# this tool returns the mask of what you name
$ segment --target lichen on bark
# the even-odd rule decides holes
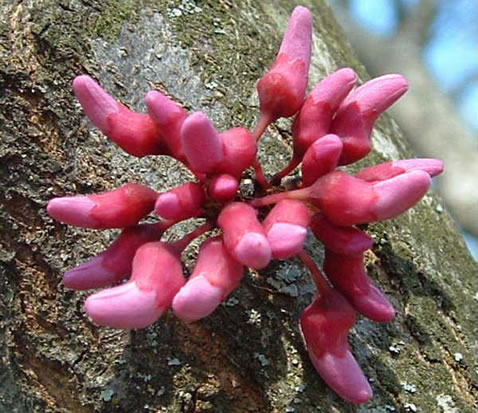
[[[368,260],[368,270],[392,299],[399,316],[387,325],[360,320],[351,339],[354,349],[376,392],[374,400],[359,409],[346,404],[329,391],[311,367],[296,326],[299,312],[312,299],[313,290],[305,272],[297,262],[277,262],[259,273],[253,272],[226,304],[204,322],[186,326],[169,314],[151,328],[127,333],[99,327],[88,321],[81,307],[86,294],[66,290],[61,283],[61,273],[106,247],[115,234],[68,228],[49,219],[44,212],[45,201],[59,194],[100,192],[134,179],[159,189],[175,186],[187,179],[186,170],[164,158],[131,159],[87,124],[69,88],[73,76],[86,71],[125,103],[140,109],[146,90],[159,87],[192,110],[205,110],[220,128],[253,124],[257,111],[255,83],[273,59],[288,15],[294,5],[289,1],[265,2],[121,1],[9,1],[0,6],[1,100],[0,190],[1,266],[4,276],[0,285],[2,379],[5,384],[0,393],[0,411],[106,412],[111,411],[223,412],[311,411],[400,411],[413,404],[422,411],[441,411],[445,399],[460,411],[471,412],[477,399],[476,358],[476,318],[477,269],[448,215],[434,195],[427,196],[418,207],[394,221],[368,226],[376,241]],[[328,7],[322,2],[308,2],[314,14],[316,31],[312,80],[341,67],[352,66],[365,81],[367,75],[348,46]],[[284,165],[292,153],[286,122],[270,129],[260,153],[270,173]],[[380,121],[373,140],[379,146],[371,161],[393,156],[408,157],[407,149],[395,124],[386,116]],[[317,260],[322,259],[319,245],[308,243]]]

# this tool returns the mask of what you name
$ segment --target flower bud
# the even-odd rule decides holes
[[[157,199],[155,205],[155,212],[160,216],[165,219],[176,221],[187,219],[197,216],[202,212],[201,208],[205,200],[205,194],[201,185],[194,182],[190,182],[166,192],[160,194]]]
[[[239,181],[234,177],[230,175],[226,174],[221,174],[219,175],[215,175],[209,183],[207,192],[208,192],[209,197],[216,201],[223,202],[230,201],[235,198],[239,189]]]

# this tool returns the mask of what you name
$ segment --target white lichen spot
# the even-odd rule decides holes
[[[450,395],[441,394],[436,397],[437,404],[444,413],[459,413],[460,411],[459,409],[455,407],[455,403]]]
[[[102,399],[106,402],[112,401],[111,400],[114,393],[114,391],[110,389],[107,389],[103,391],[102,390],[101,395]]]
[[[231,307],[235,306],[239,303],[239,299],[238,299],[235,297],[230,297],[225,303],[225,304],[227,307]]]
[[[401,384],[405,391],[407,391],[409,393],[413,394],[417,392],[417,389],[415,385],[407,383],[408,382],[402,382],[399,384]]]
[[[397,346],[393,345],[388,347],[390,348],[389,349],[390,353],[397,355],[400,354],[400,348]]]
[[[412,403],[406,403],[404,406],[405,411],[409,412],[413,412],[414,413],[418,411],[418,409],[416,405]]]
[[[261,315],[258,311],[254,309],[251,309],[247,311],[248,317],[247,323],[249,324],[256,325],[260,325],[261,321]]]
[[[173,358],[168,361],[168,365],[171,366],[180,366],[181,364],[181,363],[177,358]]]
[[[258,360],[260,363],[262,367],[266,367],[266,366],[270,365],[270,362],[265,355],[258,353],[254,353],[254,358]]]
[[[389,405],[385,405],[385,407],[384,405],[385,411],[390,412],[395,412],[396,410],[397,409],[393,406]]]
[[[463,360],[463,355],[460,353],[458,352],[454,354],[454,358],[456,362],[462,362]]]

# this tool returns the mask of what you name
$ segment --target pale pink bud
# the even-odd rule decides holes
[[[323,243],[325,247],[339,254],[348,255],[357,255],[371,248],[373,244],[373,239],[363,231],[357,228],[349,226],[341,226],[335,225],[326,219],[324,215],[319,212],[312,217],[310,227],[316,238]]]
[[[347,339],[348,333],[355,323],[356,319],[354,310],[341,295],[331,288],[319,295],[311,305],[304,310],[300,320],[302,332],[309,356],[315,368],[324,381],[342,398],[353,403],[364,403],[372,397],[372,390],[367,380],[350,351]]]
[[[211,173],[224,158],[224,145],[220,136],[212,123],[206,115],[200,112],[195,112],[186,118],[181,128],[181,140],[185,156],[191,168],[195,171],[206,173]]]
[[[164,154],[168,152],[161,140],[160,131],[154,122],[148,115],[134,112],[118,102],[108,94],[90,77],[86,75],[82,75],[75,78],[73,82],[73,89],[76,96],[89,119],[109,138],[129,154],[139,157],[150,155]]]
[[[225,300],[230,293],[238,286],[243,276],[244,270],[243,265],[233,259],[224,245],[221,237],[215,237],[208,240],[203,243],[199,252],[198,259],[193,272],[187,282],[181,289],[173,300],[172,307],[176,315],[180,318],[186,321],[196,321],[207,316],[213,312],[221,302]]]
[[[115,190],[98,194],[83,196],[78,196],[55,198],[49,201],[47,208],[49,215],[58,221],[81,227],[101,229],[110,228],[120,228],[135,225],[144,217],[153,210],[157,195],[155,191],[145,186],[137,184],[129,183]]]
[[[312,15],[307,8],[299,6],[295,8],[289,20],[289,24],[283,39],[276,61],[270,70],[258,81],[257,88],[259,96],[261,114],[273,121],[280,117],[289,117],[295,114],[300,108],[303,102],[308,79],[308,74],[310,62],[312,31]]]
[[[137,249],[142,245],[148,242],[160,240],[163,233],[167,226],[159,224],[143,224],[123,229],[115,241],[105,250],[92,259],[68,271],[64,274],[63,281],[66,287],[79,290],[98,288],[117,282],[130,275],[132,266],[133,259]]]
[[[205,194],[201,184],[190,182],[161,194],[157,198],[155,205],[155,212],[162,217],[169,220],[178,221],[197,216],[201,213],[201,207],[205,200]]]
[[[153,120],[161,129],[161,133],[164,140],[174,157],[183,162],[186,160],[183,152],[180,133],[182,125],[188,114],[182,107],[169,98],[158,91],[151,91],[146,95],[145,102],[148,108],[148,112]]]
[[[301,251],[307,235],[307,228],[310,222],[310,214],[306,205],[302,201],[288,200],[283,200],[276,204],[267,216],[263,223],[263,226],[272,251],[273,258],[286,259],[292,257]]]
[[[370,152],[371,148],[370,136],[375,122],[380,115],[386,110],[408,90],[408,83],[403,76],[396,74],[390,74],[373,79],[355,90],[348,96],[340,106],[330,128],[330,132],[336,134],[343,140],[344,148],[339,164],[342,165],[352,163],[364,157]]]
[[[98,324],[118,328],[132,329],[137,328],[143,328],[155,322],[170,306],[175,295],[185,283],[180,260],[176,251],[165,243],[159,242],[150,242],[140,247],[137,251],[133,261],[132,276],[130,281],[119,286],[104,290],[91,296],[86,300],[85,309],[92,319]]]
[[[335,135],[327,135],[315,141],[308,149],[303,157],[302,166],[302,175],[304,186],[310,186],[320,177],[327,174],[335,169],[342,151],[342,141]]]
[[[216,166],[215,171],[218,173],[223,173],[231,175],[237,179],[239,179],[244,171],[246,169],[251,166],[256,158],[257,146],[256,141],[250,131],[245,128],[240,127],[236,128],[230,129],[220,134],[224,149],[224,159]]]
[[[266,267],[271,258],[271,248],[265,234],[263,227],[257,218],[255,209],[247,204],[239,202],[234,202],[225,207],[221,212],[217,221],[219,226],[223,231],[224,242],[228,250],[235,259],[244,265],[253,268],[260,269]]]
[[[426,158],[410,159],[405,160],[391,161],[372,166],[364,169],[359,172],[356,177],[369,182],[383,181],[408,172],[419,170],[426,172],[432,177],[436,176],[442,172],[444,168],[443,162],[440,159]]]
[[[230,175],[226,174],[221,174],[213,177],[211,181],[209,182],[207,191],[209,196],[214,200],[221,202],[226,202],[231,200],[235,198],[239,189],[239,181],[234,177]]]
[[[339,106],[355,85],[357,78],[356,72],[349,68],[343,68],[328,76],[318,83],[309,95],[305,101],[293,123],[292,130],[294,141],[294,156],[301,158],[306,151],[316,140],[329,133],[333,117]]]
[[[388,300],[371,281],[367,275],[364,263],[363,253],[354,256],[338,254],[326,248],[325,252],[324,267],[324,271],[334,287],[344,295],[352,306],[359,312],[365,316],[375,321],[382,322],[390,321],[395,315],[395,310]]]

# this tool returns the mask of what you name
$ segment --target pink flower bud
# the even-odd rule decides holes
[[[137,113],[131,110],[119,103],[102,89],[92,78],[86,75],[82,75],[75,78],[73,82],[73,89],[76,96],[89,119],[109,138],[129,154],[139,157],[150,155],[164,154],[168,152],[161,140],[159,129],[150,117],[146,114]]]
[[[185,156],[191,167],[194,171],[206,173],[211,173],[224,158],[224,145],[220,136],[212,123],[206,115],[200,112],[195,112],[186,118],[181,129],[181,140]]]
[[[332,120],[339,106],[355,85],[357,78],[356,72],[349,68],[343,68],[328,76],[318,83],[305,101],[293,123],[292,130],[294,141],[294,156],[298,157],[302,157],[309,147],[316,141],[329,133]]]
[[[143,328],[155,322],[170,306],[175,295],[185,283],[180,260],[177,252],[165,243],[159,242],[150,242],[140,247],[137,251],[133,261],[132,276],[130,281],[119,286],[104,290],[91,296],[86,300],[85,309],[92,319],[98,324],[112,327],[129,329],[138,328]]]
[[[163,138],[174,157],[183,162],[185,162],[185,156],[182,147],[180,131],[183,123],[188,115],[186,111],[172,100],[158,91],[151,91],[146,95],[145,102],[148,108],[148,112],[153,120],[161,129]]]
[[[372,282],[367,275],[364,265],[364,260],[363,253],[354,256],[338,254],[326,248],[325,252],[324,267],[324,271],[334,287],[344,295],[352,306],[359,312],[365,316],[375,321],[384,322],[392,320],[395,315],[395,310],[388,300]]]
[[[373,243],[372,238],[363,231],[354,227],[337,226],[326,219],[323,214],[317,213],[312,218],[310,227],[316,238],[323,243],[325,247],[339,254],[346,255],[356,255],[364,252],[372,247]]]
[[[308,193],[311,201],[322,210],[323,214],[334,224],[342,226],[349,226],[394,218],[413,206],[425,195],[431,183],[430,176],[425,172],[417,170],[375,183],[369,183],[340,171],[333,172],[318,179],[311,187],[296,192],[301,197]],[[300,199],[295,195],[293,199]]]
[[[190,182],[161,194],[158,197],[155,204],[155,212],[162,217],[169,220],[178,221],[198,216],[201,212],[201,208],[205,200],[205,194],[201,184]]]
[[[375,122],[380,115],[386,110],[408,90],[408,83],[402,75],[392,74],[375,78],[358,88],[349,95],[340,106],[332,123],[330,132],[336,134],[343,140],[344,148],[339,164],[344,165],[352,163],[364,157],[370,152],[371,148],[370,136]]]
[[[304,186],[310,186],[320,177],[327,174],[335,169],[342,151],[342,141],[335,135],[327,135],[313,142],[306,152],[302,162],[302,174]]]
[[[145,186],[137,184],[129,183],[113,191],[92,195],[55,198],[49,201],[47,210],[51,217],[61,222],[81,227],[101,229],[110,228],[120,228],[135,225],[144,217],[153,210],[157,195],[155,191]]]
[[[283,39],[277,58],[272,68],[259,80],[257,87],[260,103],[261,114],[273,121],[280,117],[289,117],[295,114],[300,108],[303,102],[308,79],[308,73],[310,62],[312,31],[312,15],[307,8],[299,6],[295,8],[290,18],[288,27]]]
[[[64,274],[63,281],[66,287],[73,289],[80,290],[99,288],[117,282],[130,275],[134,256],[138,248],[145,243],[153,241],[159,241],[167,225],[161,223],[157,224],[143,224],[123,229],[121,233],[115,241],[105,250],[92,259],[68,271]]]
[[[267,216],[263,223],[263,226],[272,251],[273,258],[286,259],[292,257],[301,251],[307,235],[307,228],[310,222],[310,214],[306,205],[302,201],[288,200],[283,200],[276,204]]]
[[[316,370],[324,380],[339,396],[352,403],[364,403],[372,397],[372,390],[367,380],[350,351],[347,339],[348,332],[356,322],[355,311],[339,293],[331,289],[318,296],[313,303],[305,309],[301,317],[301,329],[307,348],[309,356]]]
[[[420,159],[409,159],[405,160],[391,161],[369,167],[362,170],[356,175],[356,177],[369,182],[383,181],[408,172],[419,170],[426,172],[432,177],[436,176],[442,172],[444,167],[443,163],[441,160],[429,158],[424,158]]]
[[[220,134],[224,148],[224,159],[216,166],[215,171],[218,173],[223,173],[231,175],[239,180],[244,170],[252,165],[256,157],[257,148],[256,141],[249,130],[245,128],[239,127],[237,128],[230,129]]]
[[[267,239],[263,227],[257,218],[255,209],[247,204],[239,202],[234,202],[225,207],[221,212],[218,218],[217,222],[219,226],[223,231],[223,236],[224,242],[228,250],[235,259],[244,265],[252,268],[261,269],[268,265],[271,258],[271,248]]]
[[[186,321],[196,321],[207,316],[213,312],[217,307],[239,284],[244,272],[244,266],[231,257],[219,236],[208,240],[203,243],[199,252],[198,259],[193,272],[187,282],[181,289],[175,297],[173,301],[172,307],[176,315],[180,318]]]
[[[217,201],[222,202],[226,202],[231,200],[235,198],[239,189],[239,181],[234,177],[230,175],[226,174],[221,174],[213,177],[209,183],[207,192],[210,198]]]

